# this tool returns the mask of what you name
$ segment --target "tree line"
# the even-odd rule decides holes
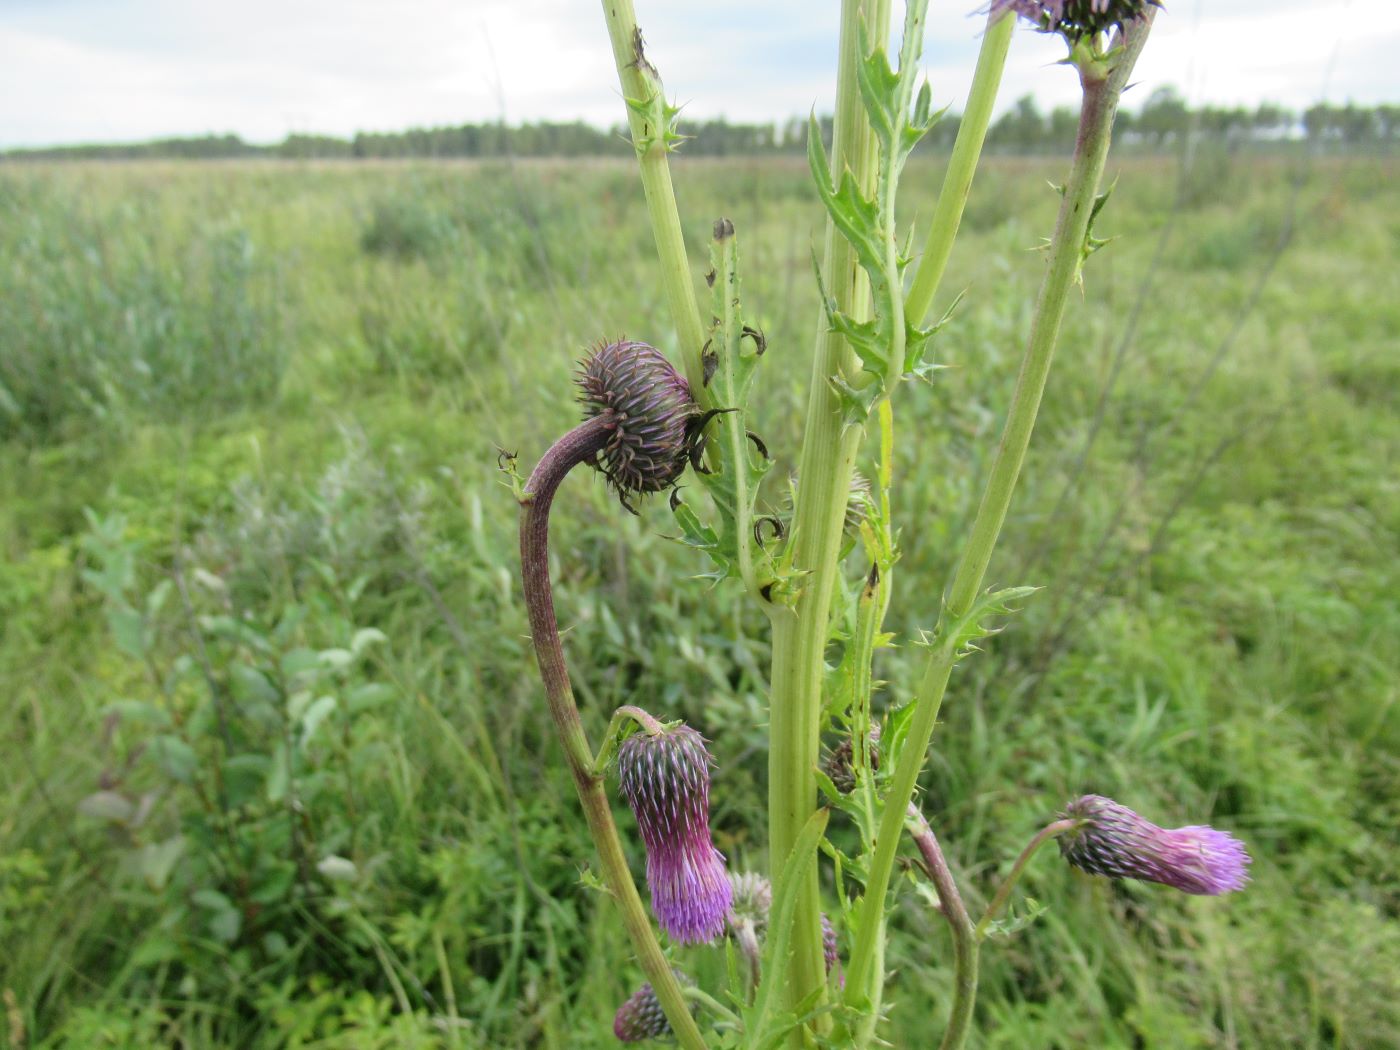
[[[631,150],[624,125],[603,129],[581,122],[543,122],[508,125],[501,122],[361,133],[349,138],[312,134],[292,134],[276,145],[256,145],[231,134],[162,139],[139,143],[81,145],[0,151],[0,160],[246,158],[295,159],[360,159],[626,156]],[[1120,112],[1115,131],[1118,146],[1148,152],[1170,151],[1190,139],[1222,143],[1231,147],[1289,148],[1299,144],[1332,151],[1390,151],[1400,144],[1400,105],[1315,104],[1300,113],[1269,102],[1253,107],[1190,106],[1173,88],[1159,88],[1137,110]],[[802,153],[806,147],[808,121],[803,117],[775,123],[736,123],[721,119],[685,122],[680,130],[690,136],[681,149],[692,156],[746,156]],[[989,151],[1016,154],[1063,151],[1073,144],[1077,114],[1067,106],[1043,111],[1033,95],[1025,95],[992,124],[988,136]],[[959,115],[947,114],[919,147],[924,151],[947,152],[957,135]],[[830,142],[831,117],[819,118],[824,141]]]

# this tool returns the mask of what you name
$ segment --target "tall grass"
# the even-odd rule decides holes
[[[569,422],[568,373],[587,342],[620,334],[666,342],[670,326],[628,164],[6,168],[0,175],[0,428],[0,721],[10,761],[0,764],[0,974],[10,1046],[609,1046],[608,1017],[634,983],[625,946],[577,859],[590,855],[544,720],[513,577],[514,506],[496,471],[497,446],[539,448]],[[1256,882],[1228,905],[1088,882],[1045,856],[1028,873],[1026,892],[1053,907],[983,967],[983,1047],[1382,1047],[1400,1044],[1400,1013],[1386,983],[1400,968],[1397,547],[1400,504],[1389,463],[1400,440],[1395,170],[1384,162],[1329,163],[1301,173],[1284,162],[1222,159],[1208,189],[1181,187],[1172,163],[1137,161],[1105,223],[1120,239],[1095,260],[1093,294],[1071,308],[1024,492],[991,576],[1045,587],[989,654],[955,676],[924,797],[973,893],[994,883],[984,858],[1009,855],[1069,795],[1097,790],[1152,812],[1225,824],[1251,843]],[[713,740],[718,845],[739,866],[761,866],[763,650],[726,594],[671,582],[697,570],[661,502],[621,517],[600,485],[580,479],[556,527],[558,599],[591,732],[626,701],[687,718]],[[932,354],[952,367],[902,409],[924,436],[895,469],[904,505],[932,511],[903,537],[900,610],[944,576],[1011,384],[1040,262],[1031,248],[1057,206],[1038,161],[989,164],[944,286],[968,294]],[[686,215],[732,217],[745,240],[746,299],[768,336],[776,382],[757,411],[780,467],[769,502],[780,508],[793,459],[813,300],[807,270],[821,215],[796,162],[682,162],[676,176]],[[948,1000],[950,947],[934,916],[903,908],[890,948],[895,1045],[921,1047]],[[268,784],[289,720],[322,695],[336,703],[298,751],[299,812]],[[337,650],[351,658],[296,698],[304,654]],[[926,215],[939,172],[925,161],[907,176],[907,206]],[[223,812],[214,771],[246,755],[244,789]],[[295,876],[255,897],[246,872],[289,865]],[[908,687],[897,659],[879,667],[891,695]],[[698,266],[709,222],[687,231]],[[180,851],[162,873],[158,847],[177,840]]]

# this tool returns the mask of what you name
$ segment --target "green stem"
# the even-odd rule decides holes
[[[774,611],[771,681],[769,818],[771,873],[778,879],[803,827],[816,808],[815,770],[818,758],[822,682],[829,615],[850,480],[863,431],[846,423],[830,378],[854,370],[854,355],[840,335],[829,331],[825,313],[819,317],[793,523],[794,568],[807,576],[795,609]],[[870,40],[884,42],[889,32],[890,0],[843,0],[832,167],[837,178],[848,167],[867,193],[876,171],[875,142],[862,106],[856,76],[859,24],[864,17]],[[767,977],[782,980],[786,1004],[793,1009],[808,995],[825,987],[816,856],[793,874],[800,882],[795,913],[791,955],[778,963],[788,972]],[[828,219],[823,264],[839,309],[857,318],[869,312],[869,289],[851,247]],[[801,1046],[800,1032],[791,1045]]]
[[[1024,848],[1001,884],[976,927],[976,936],[979,941],[985,938],[988,926],[995,920],[1007,903],[1015,885],[1029,861],[1044,843],[1078,826],[1082,822],[1072,819],[1061,819],[1040,830]]]
[[[661,279],[678,338],[681,357],[692,395],[702,408],[711,408],[703,379],[702,349],[705,338],[668,164],[670,118],[666,110],[662,83],[656,70],[646,58],[632,0],[604,0],[602,4],[623,95],[628,101],[628,118],[632,140],[637,149],[641,179],[660,264]]]
[[[961,1050],[970,1027],[977,994],[979,940],[936,837],[919,809],[911,803],[906,810],[910,831],[937,892],[944,916],[950,925],[953,939],[955,984],[948,1025],[939,1050]]]
[[[941,280],[957,234],[979,160],[1002,76],[1016,17],[1010,11],[989,23],[984,34],[968,99],[932,218],[928,237],[906,300],[906,313],[918,325],[928,313]]]
[[[1090,217],[1109,148],[1113,118],[1123,88],[1148,34],[1152,10],[1148,17],[1131,25],[1107,80],[1081,75],[1083,94],[1078,137],[1073,162],[1050,247],[1049,265],[1038,297],[1031,333],[1002,437],[964,553],[945,600],[944,623],[965,614],[978,594],[1014,491],[1042,397],[1068,294],[1079,272]],[[957,654],[946,636],[934,650],[915,694],[916,709],[889,790],[861,907],[858,932],[848,971],[847,999],[850,1005],[867,979],[873,962],[875,926],[883,915],[902,821],[917,782]]]
[[[606,413],[581,424],[556,442],[541,459],[526,484],[521,497],[520,538],[523,590],[536,654],[550,713],[571,772],[590,833],[598,852],[604,880],[618,908],[641,965],[680,1044],[688,1050],[705,1050],[706,1044],[688,1008],[680,986],[657,941],[630,872],[612,816],[601,775],[597,771],[573,695],[558,629],[548,570],[548,516],[558,486],[571,469],[601,451],[616,423]]]
[[[608,726],[603,740],[593,761],[592,767],[595,774],[604,778],[617,748],[618,739],[626,722],[630,720],[636,723],[643,731],[652,736],[659,735],[665,728],[662,722],[639,707],[626,704],[616,709]]]

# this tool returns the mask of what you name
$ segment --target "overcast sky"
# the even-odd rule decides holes
[[[0,0],[0,147],[232,132],[264,144],[298,131],[336,134],[493,120],[582,120],[611,125],[624,117],[599,3],[585,0]],[[1390,0],[1319,3],[1302,0],[1169,0],[1138,68],[1138,100],[1160,85],[1175,85],[1190,101],[1253,105],[1266,98],[1300,109],[1320,99],[1368,103],[1400,101],[1400,4]],[[833,92],[839,2],[826,0],[636,0],[649,54],[663,75],[668,93],[692,115],[758,122],[830,109]],[[932,1],[924,61],[937,101],[961,109],[983,21],[972,12],[982,0]],[[1017,32],[1000,98],[1002,107],[1033,91],[1047,107],[1074,100],[1074,74],[1053,64],[1064,54],[1061,44],[1026,27]]]

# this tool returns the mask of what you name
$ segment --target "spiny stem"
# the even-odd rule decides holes
[[[1093,80],[1081,75],[1083,98],[1075,153],[1050,248],[1049,264],[1037,301],[1031,333],[1002,437],[964,553],[945,600],[944,624],[966,613],[978,594],[1015,488],[1042,397],[1068,295],[1078,273],[1092,209],[1109,148],[1113,118],[1123,88],[1148,34],[1153,10],[1127,28],[1108,80]],[[933,651],[915,694],[916,709],[889,788],[875,853],[872,857],[848,974],[847,999],[867,980],[873,959],[875,925],[884,912],[904,810],[913,795],[957,654],[951,640],[945,637]]]
[[[769,793],[770,869],[778,897],[785,863],[816,805],[816,780],[824,653],[844,514],[862,428],[847,424],[830,379],[854,371],[854,355],[841,336],[829,330],[825,312],[820,314],[810,383],[793,523],[794,567],[807,574],[795,610],[774,612],[770,718]],[[869,39],[883,42],[889,35],[890,0],[843,0],[832,165],[836,178],[848,167],[867,194],[876,169],[876,144],[861,103],[857,79],[860,20],[866,21]],[[801,882],[795,910],[791,956],[778,962],[787,972],[765,977],[782,982],[787,1007],[794,1009],[809,995],[826,987],[816,856],[793,874]],[[859,319],[869,312],[869,289],[852,248],[828,218],[823,265],[839,310]],[[791,1046],[802,1046],[801,1032],[793,1035]]]
[[[702,345],[705,339],[667,159],[669,149],[662,82],[656,70],[646,58],[632,0],[603,0],[602,4],[623,96],[630,101],[657,104],[651,109],[660,119],[628,106],[628,118],[632,140],[637,148],[641,179],[660,264],[661,279],[679,341],[680,354],[692,395],[702,409],[711,407],[703,379]]]
[[[926,244],[906,299],[906,312],[915,324],[920,324],[928,313],[940,283],[957,234],[985,138],[1003,71],[1016,17],[1008,10],[1004,15],[989,21],[980,49],[972,84],[931,222]]]
[[[690,1050],[705,1050],[706,1044],[688,1008],[680,986],[658,944],[623,853],[601,776],[597,771],[573,695],[557,624],[548,569],[548,539],[549,513],[555,493],[569,470],[602,451],[616,423],[607,413],[586,421],[562,437],[546,452],[527,481],[521,499],[520,538],[523,589],[537,661],[545,688],[548,707],[569,766],[589,830],[599,854],[604,881],[617,905],[641,965],[680,1044]]]
[[[923,815],[911,802],[906,810],[910,831],[940,900],[942,911],[950,926],[953,936],[955,984],[949,1022],[939,1050],[959,1050],[964,1043],[970,1027],[978,984],[978,956],[979,940],[937,839]]]
[[[1001,884],[976,927],[976,936],[979,941],[985,938],[988,928],[1005,906],[1015,885],[1029,861],[1044,843],[1078,826],[1082,821],[1071,819],[1060,819],[1041,829],[1030,841],[1018,856],[1012,867]]]

